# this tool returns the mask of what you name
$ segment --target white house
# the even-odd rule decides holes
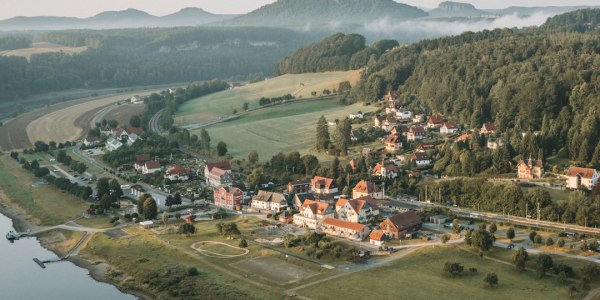
[[[457,132],[458,132],[459,128],[458,124],[454,122],[450,121],[446,122],[444,122],[440,128],[440,133],[443,134],[453,134]]]
[[[320,228],[322,232],[327,234],[341,237],[356,241],[361,241],[365,239],[368,235],[370,231],[369,227],[365,225],[332,218],[329,217],[324,219]]]
[[[355,199],[367,196],[370,196],[375,199],[382,199],[383,197],[383,193],[381,189],[375,184],[374,183],[369,181],[361,180],[360,182],[355,185],[352,191],[352,197]]]
[[[338,192],[338,188],[336,184],[335,183],[334,179],[324,177],[316,176],[311,180],[310,187],[310,189],[312,193],[325,195],[328,194],[334,194]]]
[[[300,213],[294,215],[293,223],[297,226],[310,228],[311,229],[316,229],[321,226],[323,219],[327,217],[334,217],[334,210],[332,206],[325,202],[319,202],[314,200],[310,200],[306,199],[300,208]]]
[[[385,232],[381,230],[372,230],[369,236],[370,241],[368,242],[372,245],[378,246],[382,246],[385,244],[386,236]]]
[[[178,165],[174,165],[176,166],[171,166],[167,168],[166,172],[164,177],[167,178],[172,181],[185,181],[189,180],[189,177],[191,173],[191,170],[180,166]]]
[[[138,96],[140,95],[136,95],[130,98],[130,103],[133,104],[143,104],[144,102],[144,97]]]
[[[397,111],[395,116],[402,120],[409,120],[411,119],[413,115],[411,111]]]
[[[105,144],[107,151],[113,151],[118,149],[124,145],[118,140],[112,137],[110,137]]]
[[[423,152],[414,152],[411,157],[411,158],[417,165],[418,166],[425,166],[431,164],[431,159],[427,153]]]
[[[83,142],[84,146],[92,146],[100,144],[100,140],[101,141],[99,137],[87,137]]]
[[[373,169],[372,168],[372,173],[374,176],[378,176],[389,179],[393,179],[397,177],[398,175],[398,169],[394,163],[377,163]]]
[[[232,180],[231,167],[230,163],[227,161],[221,161],[223,162],[211,163],[206,164],[205,168],[204,173],[206,184],[212,187],[217,187],[221,185],[227,185],[231,184]]]
[[[353,114],[349,114],[348,118],[351,120],[360,119],[358,120],[363,119],[364,119],[364,115],[363,113],[359,111],[359,112]]]
[[[260,190],[257,195],[252,198],[251,205],[252,209],[275,211],[273,212],[278,212],[286,210],[288,208],[286,196],[283,194],[274,192],[270,192],[262,190]]]
[[[153,160],[155,161],[149,161],[145,162],[141,170],[142,170],[142,174],[153,174],[158,171],[161,171],[161,167],[160,162]]]
[[[421,123],[425,121],[425,115],[421,114],[417,114],[412,117],[412,121],[415,123]]]
[[[597,170],[589,168],[574,167],[570,167],[567,172],[565,176],[567,180],[567,188],[577,189],[581,186],[585,187],[590,190],[597,184],[599,176],[600,176]]]
[[[424,127],[420,126],[411,126],[409,130],[406,136],[407,136],[407,140],[410,141],[420,140],[424,139],[426,135],[426,131]]]
[[[487,148],[494,150],[495,149],[505,146],[506,142],[504,140],[500,139],[489,139],[487,143]]]
[[[335,203],[335,208],[337,219],[345,220],[346,221],[356,223],[366,223],[371,216],[379,215],[379,209],[374,203],[374,199],[368,196],[362,198],[349,200],[347,199],[340,199]]]

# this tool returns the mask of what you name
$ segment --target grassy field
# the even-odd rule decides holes
[[[14,50],[0,51],[0,56],[19,56],[24,57],[30,60],[31,56],[36,54],[49,53],[62,52],[68,54],[77,54],[87,50],[87,46],[77,47],[69,47],[52,43],[44,42],[38,42],[33,44],[28,48],[16,49]]]
[[[8,195],[11,199],[19,204],[24,209],[35,218],[39,220],[40,225],[57,225],[73,219],[85,211],[87,204],[79,199],[52,186],[46,185],[32,186],[37,179],[27,171],[23,169],[7,155],[2,155],[0,158],[0,186]]]
[[[136,105],[120,105],[108,112],[103,118],[107,120],[111,120],[113,119],[119,122],[120,126],[129,126],[129,122],[131,117],[135,115],[140,115],[143,113],[145,105],[141,104]]]
[[[515,267],[486,259],[481,259],[476,255],[462,250],[454,245],[418,250],[404,258],[385,266],[365,272],[361,272],[328,281],[300,290],[297,294],[315,299],[362,299],[366,293],[377,295],[377,299],[527,299],[569,299],[567,285],[558,284],[551,276],[540,279],[532,272],[517,272]],[[465,269],[462,275],[452,278],[443,273],[443,264],[448,261],[455,261],[464,265]],[[489,289],[483,280],[488,272],[495,272],[499,279],[499,287]],[[472,267],[477,268],[479,272],[472,274],[467,270]]]
[[[223,141],[227,143],[230,154],[236,157],[246,157],[251,150],[257,150],[262,161],[267,160],[273,155],[279,152],[299,151],[304,154],[315,144],[316,123],[322,114],[329,120],[346,117],[349,113],[354,113],[360,110],[367,112],[375,110],[373,106],[363,106],[359,104],[343,106],[335,101],[328,100],[326,101],[315,101],[300,103],[294,103],[278,106],[232,121],[219,124],[206,128],[215,144],[219,141]],[[330,127],[330,133],[336,128]],[[199,134],[199,129],[192,134]]]
[[[521,188],[525,194],[526,193],[530,190],[536,188],[540,188],[543,190],[548,192],[551,197],[553,201],[557,201],[561,200],[568,201],[569,197],[570,191],[564,190],[560,190],[549,188],[542,187],[538,186],[533,186],[531,187],[521,187]]]
[[[250,109],[258,107],[258,101],[261,97],[265,97],[269,98],[282,96],[286,94],[291,94],[297,98],[310,98],[313,91],[316,91],[319,96],[324,89],[332,90],[337,89],[340,82],[347,80],[353,85],[359,80],[359,71],[349,71],[347,72],[332,72],[300,74],[288,74],[264,81],[198,98],[187,102],[179,107],[176,117],[176,123],[181,124],[186,124],[207,121],[232,114],[233,108],[242,111],[243,103],[248,102]]]

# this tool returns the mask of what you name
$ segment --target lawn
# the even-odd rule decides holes
[[[528,187],[530,186],[526,187],[521,187],[521,188],[525,194],[526,193],[530,190],[535,188],[539,188],[543,190],[548,192],[551,197],[553,201],[557,201],[562,200],[568,201],[569,197],[570,191],[564,190],[560,190],[549,188],[537,186]]]
[[[558,285],[552,277],[538,279],[533,272],[517,272],[514,266],[480,258],[455,246],[444,246],[433,248],[424,248],[392,263],[369,271],[356,273],[321,283],[298,291],[299,295],[315,299],[363,299],[366,294],[377,295],[377,299],[503,299],[569,299],[567,285]],[[464,265],[465,269],[462,275],[454,278],[450,277],[443,272],[443,266],[446,261],[458,262]],[[489,272],[495,272],[498,276],[500,285],[496,288],[490,288],[482,281]],[[478,273],[472,273],[467,270],[472,267],[478,268]]]
[[[183,124],[213,120],[220,116],[232,115],[233,108],[242,111],[243,103],[248,102],[250,109],[257,108],[259,99],[263,97],[271,98],[291,94],[297,98],[310,98],[313,91],[316,91],[319,96],[324,89],[332,90],[337,89],[340,82],[347,80],[353,85],[359,80],[359,71],[349,71],[345,72],[333,72],[298,74],[288,74],[264,81],[229,90],[216,93],[189,101],[179,107],[176,118],[176,123]]]
[[[358,104],[343,106],[335,101],[325,100],[290,104],[277,106],[233,121],[218,124],[206,128],[215,144],[219,141],[224,141],[228,146],[228,154],[240,158],[246,157],[251,150],[258,150],[260,161],[265,161],[278,152],[298,151],[304,154],[315,144],[316,123],[322,114],[329,120],[340,119],[360,110],[364,112],[370,112],[376,109],[372,106],[364,106]],[[336,127],[330,125],[330,135]],[[200,136],[199,130],[191,132]]]
[[[7,155],[0,155],[0,186],[10,197],[15,202],[35,218],[39,220],[41,225],[55,225],[64,223],[75,218],[83,213],[88,205],[83,201],[50,185],[40,185],[32,186],[38,179],[25,170]]]

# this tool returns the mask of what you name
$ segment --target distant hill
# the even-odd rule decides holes
[[[426,12],[418,8],[390,0],[279,0],[274,3],[262,7],[245,15],[223,22],[223,24],[241,26],[272,26],[310,29],[314,27],[325,26],[338,28],[347,24],[358,24],[380,20],[386,17],[395,20],[403,20],[428,16]]]
[[[41,16],[35,17],[16,17],[9,19],[0,21],[0,30],[6,31],[27,30],[55,30],[78,29],[105,29],[128,28],[157,27],[169,27],[192,26],[204,25],[213,22],[217,22],[236,17],[236,15],[220,15],[207,12],[199,8],[184,8],[178,12],[164,16],[154,16],[142,11],[133,9],[129,9],[121,11],[109,11],[100,13],[92,17],[88,18],[56,17]]]
[[[485,11],[477,9],[473,4],[456,2],[446,1],[439,4],[438,8],[428,11],[430,17],[465,17],[480,16],[489,15],[489,13]]]
[[[484,10],[492,14],[501,16],[504,15],[511,15],[528,16],[541,13],[546,14],[556,15],[587,8],[600,8],[600,6],[559,6],[537,7],[523,7],[514,6],[503,9],[489,10]]]

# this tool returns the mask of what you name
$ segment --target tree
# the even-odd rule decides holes
[[[548,246],[552,246],[554,243],[553,239],[550,237],[549,236],[546,240],[545,245]]]
[[[168,195],[165,200],[165,206],[169,207],[170,209],[174,204],[174,199],[172,195]]]
[[[472,240],[472,244],[473,246],[478,248],[482,253],[487,251],[492,247],[494,242],[493,235],[487,231],[483,229],[479,229],[479,230],[474,231],[471,238]]]
[[[318,121],[316,131],[316,149],[320,151],[321,151],[325,150],[329,148],[330,140],[328,125],[327,121],[324,116],[323,117],[322,115]]]
[[[247,111],[249,107],[249,103],[248,102],[244,102],[242,108],[245,110],[243,111]]]
[[[147,193],[143,193],[139,198],[137,204],[137,210],[140,215],[143,215],[144,211],[144,202],[149,198],[151,198],[151,195]]]
[[[443,234],[441,237],[441,241],[443,244],[447,243],[450,239],[449,235],[447,234]]]
[[[209,135],[205,128],[201,129],[200,140],[201,149],[204,150],[210,150],[210,142],[211,140]]]
[[[253,165],[257,163],[259,159],[259,155],[257,151],[256,150],[252,150],[248,155],[248,159],[249,163]]]
[[[497,227],[496,223],[493,223],[489,225],[489,227],[488,231],[493,234],[497,231]]]
[[[565,240],[563,238],[559,238],[557,242],[557,245],[562,248],[562,246],[563,248],[565,244]]]
[[[239,247],[242,248],[247,248],[248,246],[248,241],[247,243],[246,239],[241,239],[239,243]]]
[[[444,266],[444,271],[454,277],[458,275],[463,272],[464,267],[463,265],[457,262],[446,262]]]
[[[454,233],[459,234],[461,231],[461,226],[458,219],[455,218],[452,222],[452,229]]]
[[[116,198],[120,198],[123,194],[123,192],[119,183],[116,179],[112,179],[110,182],[109,186],[111,193],[111,194],[116,196]]]
[[[217,145],[217,154],[220,156],[225,156],[228,151],[226,143],[222,141],[220,141]]]
[[[514,239],[515,235],[515,231],[513,227],[511,227],[507,229],[506,233],[506,237],[512,241]]]
[[[100,206],[105,210],[110,208],[113,201],[112,197],[108,194],[104,194],[100,201]]]
[[[184,223],[179,226],[178,233],[183,234],[194,234],[196,231],[196,227],[191,223]]]
[[[537,232],[535,231],[531,231],[529,235],[529,238],[531,242],[535,242],[535,238],[537,234]]]
[[[143,211],[144,217],[147,220],[153,220],[157,218],[158,210],[157,205],[154,199],[150,197],[144,201],[143,207],[144,207]]]
[[[539,234],[535,236],[534,239],[534,243],[538,244],[542,244],[543,240],[541,234],[540,236]]]
[[[176,205],[181,205],[182,203],[182,198],[180,193],[178,192],[176,192],[173,197],[173,204]]]
[[[110,195],[110,187],[109,178],[103,177],[98,180],[96,185],[97,195],[98,199],[102,199],[104,195]]]
[[[484,279],[484,283],[485,281],[489,286],[490,288],[498,285],[498,278],[497,274],[493,273],[488,273]]]
[[[108,124],[111,128],[115,128],[118,127],[119,123],[117,120],[111,119],[112,120],[108,120]]]
[[[130,117],[129,123],[131,127],[141,127],[141,120],[140,116],[136,115]]]
[[[520,247],[515,253],[513,256],[513,261],[515,265],[518,270],[522,271],[525,269],[527,258],[528,260],[528,254],[524,247]]]
[[[161,216],[161,219],[164,225],[166,226],[168,222],[169,218],[169,216],[167,212],[163,212]]]
[[[536,271],[541,278],[544,275],[546,270],[551,269],[553,266],[553,261],[551,257],[549,255],[545,254],[540,254],[536,262]]]
[[[474,230],[470,229],[466,231],[465,236],[465,242],[468,246],[472,246],[472,235],[473,231]]]

